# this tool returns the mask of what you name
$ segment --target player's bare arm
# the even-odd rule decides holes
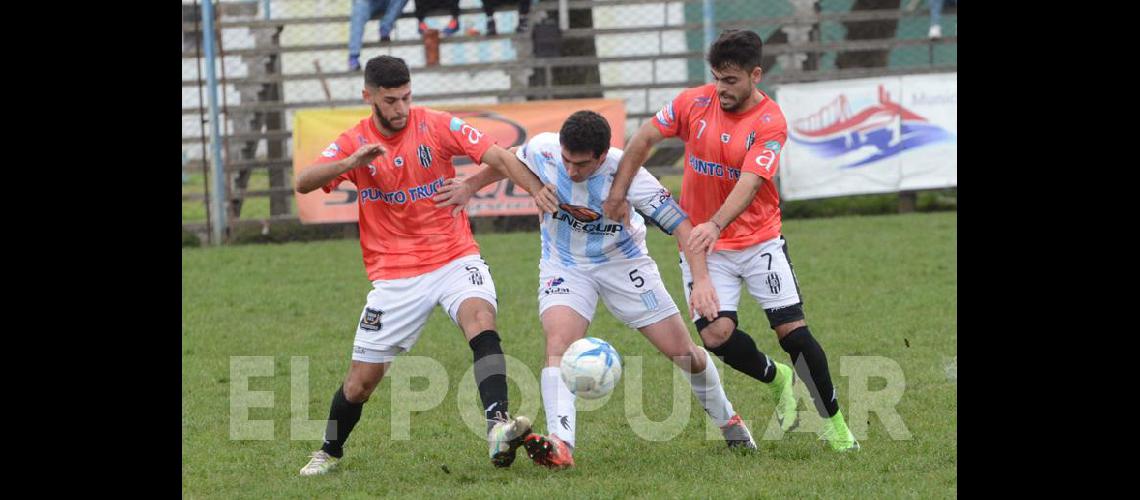
[[[305,194],[320,188],[340,175],[353,169],[366,166],[378,156],[387,155],[386,149],[381,144],[368,144],[361,147],[348,157],[336,162],[314,164],[302,170],[295,180],[295,188],[298,193]]]
[[[484,154],[483,162],[525,189],[534,198],[539,209],[547,213],[556,213],[558,209],[558,201],[550,189],[545,189],[540,179],[535,175],[519,160],[510,152],[498,146],[493,146]]]
[[[721,232],[739,216],[752,203],[762,184],[764,178],[749,172],[743,172],[738,181],[721,207],[709,220],[697,226],[690,237],[690,249],[696,253],[711,253],[714,244]]]
[[[687,218],[679,224],[673,234],[679,243],[689,264],[693,280],[692,289],[690,295],[690,307],[697,314],[711,322],[718,317],[718,312],[720,308],[719,301],[709,275],[706,257],[704,252],[690,250],[689,240],[693,230],[693,226]]]
[[[602,206],[605,216],[613,220],[622,221],[629,226],[629,204],[627,200],[627,196],[630,185],[635,174],[648,158],[651,148],[666,137],[648,119],[630,140],[619,163],[610,191]]]
[[[481,170],[475,174],[462,178],[454,177],[448,180],[432,200],[439,206],[455,206],[451,215],[456,215],[464,209],[473,195],[484,187],[504,179],[506,175],[484,163]]]

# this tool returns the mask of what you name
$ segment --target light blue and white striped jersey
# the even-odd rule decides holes
[[[541,133],[532,138],[517,151],[516,156],[546,184],[557,186],[560,209],[557,213],[544,215],[541,226],[542,260],[548,260],[570,267],[581,267],[649,255],[645,244],[646,226],[643,213],[669,234],[687,217],[665,187],[642,166],[633,179],[628,194],[628,200],[634,210],[631,214],[631,227],[623,227],[622,221],[613,221],[603,215],[602,204],[607,197],[623,151],[618,148],[611,147],[604,162],[592,176],[581,182],[574,182],[569,176],[563,163],[558,133]]]

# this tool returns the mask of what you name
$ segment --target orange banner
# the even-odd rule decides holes
[[[452,113],[494,139],[499,146],[506,148],[519,145],[538,133],[559,131],[563,121],[573,113],[583,109],[597,112],[607,119],[611,128],[611,145],[623,148],[626,112],[623,99],[574,99],[487,105],[431,106]],[[355,108],[300,110],[295,113],[293,131],[294,157],[294,177],[302,169],[313,163],[321,152],[344,131],[369,115],[370,107]],[[355,222],[358,217],[358,199],[356,186],[344,181],[337,190],[327,194],[318,190],[303,195],[294,193],[298,216],[303,223]],[[508,179],[486,187],[469,200],[467,209],[470,216],[497,216],[537,214],[538,210],[529,194]],[[461,178],[475,173],[481,168],[465,156],[453,157],[456,175]]]

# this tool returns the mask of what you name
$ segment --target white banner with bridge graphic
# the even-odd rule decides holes
[[[793,200],[952,187],[957,186],[957,72],[782,85],[775,96],[788,121],[788,138],[781,159],[779,178],[782,199]]]

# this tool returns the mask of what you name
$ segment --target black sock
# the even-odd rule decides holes
[[[500,421],[508,419],[508,395],[505,358],[501,348],[499,335],[493,330],[486,330],[471,339],[469,343],[473,353],[475,379],[480,395],[488,425],[488,431],[493,426],[495,421]]]
[[[831,379],[825,353],[821,347],[811,334],[807,326],[803,326],[792,331],[780,341],[780,345],[790,356],[795,370],[800,379],[806,383],[819,413],[822,417],[828,418],[835,415],[839,410],[839,406],[836,393]]]
[[[733,331],[727,340],[719,346],[714,348],[706,346],[710,352],[723,359],[726,364],[739,371],[765,383],[769,383],[774,380],[776,373],[776,366],[765,354],[759,351],[754,341],[747,333],[737,329]]]
[[[328,424],[326,430],[324,442],[321,449],[333,457],[339,458],[343,457],[343,446],[349,435],[359,420],[362,412],[363,403],[353,403],[348,401],[344,394],[342,385],[335,393],[331,404]]]

